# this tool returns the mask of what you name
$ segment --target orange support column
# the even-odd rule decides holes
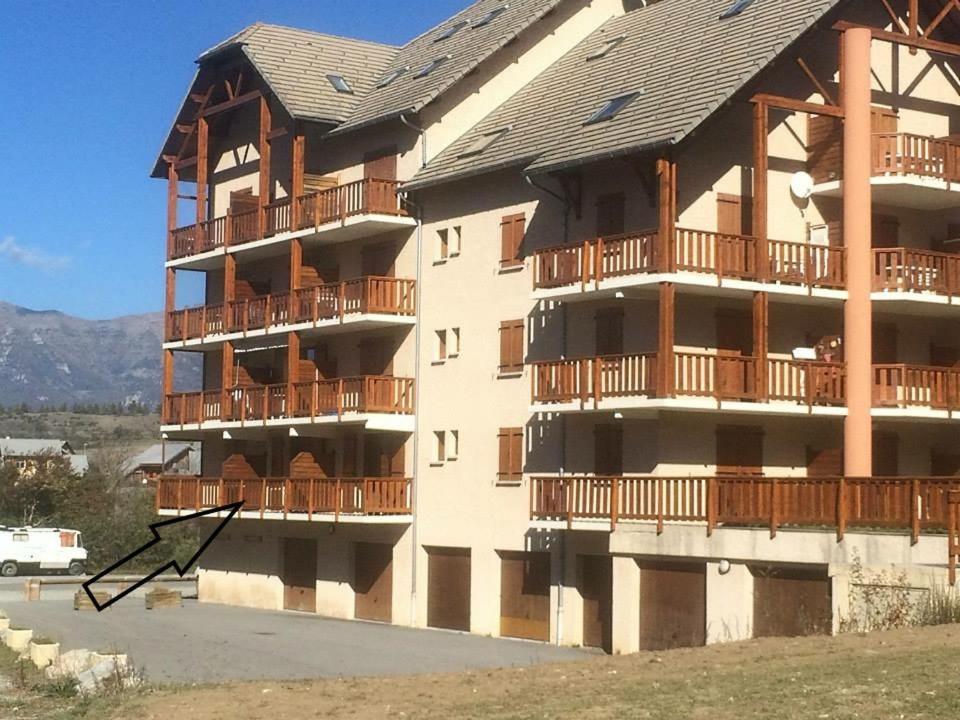
[[[769,160],[768,153],[769,117],[768,106],[764,103],[755,103],[754,108],[754,126],[753,153],[754,157],[752,219],[753,231],[756,241],[756,268],[759,279],[767,279],[769,274],[768,221],[768,180]]]
[[[662,272],[672,272],[674,268],[674,241],[676,217],[676,164],[667,159],[659,159],[656,165],[656,170],[658,177],[658,201],[659,205],[658,216],[658,266]]]
[[[872,421],[871,416],[873,383],[872,360],[871,251],[871,88],[870,54],[871,50],[871,30],[864,28],[853,28],[845,32],[843,42],[842,102],[844,113],[843,144],[843,225],[847,257],[847,279],[848,299],[845,306],[844,325],[844,351],[847,368],[847,401],[848,413],[845,423],[845,475],[853,477],[872,476]]]
[[[266,228],[266,207],[270,202],[271,180],[271,148],[269,140],[269,135],[271,131],[271,112],[267,98],[263,95],[260,100],[260,117],[258,151],[260,155],[259,164],[259,237],[263,238]]]
[[[755,372],[756,394],[757,400],[761,402],[767,402],[769,389],[768,376],[769,332],[769,298],[767,292],[758,292],[754,294],[752,315],[753,319],[753,354],[757,363]]]
[[[655,383],[657,396],[663,398],[672,397],[674,393],[675,298],[675,287],[673,283],[661,283],[659,287],[658,348]]]

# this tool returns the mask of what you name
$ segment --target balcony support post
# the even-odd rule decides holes
[[[847,414],[844,431],[845,450],[844,471],[848,477],[868,477],[872,475],[872,315],[871,292],[872,283],[871,214],[871,69],[870,65],[871,31],[867,28],[849,28],[843,38],[841,93],[844,115],[843,142],[843,224],[847,254],[847,278],[848,298],[845,304],[844,325],[844,353],[847,369]]]
[[[167,209],[167,255],[168,259],[172,257],[174,253],[173,231],[177,229],[178,216],[177,212],[178,198],[178,186],[179,176],[174,162],[168,162],[168,186]]]
[[[221,368],[221,421],[227,422],[230,418],[230,401],[233,385],[233,363],[234,359],[233,346],[232,342],[227,341],[223,343],[222,347]]]
[[[165,273],[165,326],[166,330],[165,335],[165,339],[172,340],[172,328],[170,322],[170,314],[176,310],[176,270],[173,268],[166,268]]]
[[[296,332],[289,332],[288,337],[287,370],[287,402],[286,415],[291,418],[296,416],[294,400],[295,384],[299,379],[299,365],[301,353],[301,340],[300,335]]]
[[[161,397],[164,398],[164,421],[168,423],[171,419],[168,415],[168,410],[166,400],[173,392],[174,386],[174,358],[173,351],[168,349],[163,351],[163,371],[162,390]]]
[[[305,136],[300,121],[294,121],[294,133],[292,141],[292,157],[291,200],[290,213],[291,223],[290,230],[295,232],[300,229],[301,217],[301,209],[299,199],[304,194],[305,150]]]
[[[269,134],[271,130],[271,113],[267,97],[260,95],[260,114],[258,146],[259,157],[259,196],[258,219],[258,238],[262,239],[265,235],[266,227],[266,207],[270,202],[271,174],[271,148],[269,140]]]
[[[753,300],[753,354],[756,359],[755,380],[755,395],[758,402],[767,402],[769,390],[768,375],[769,329],[769,303],[768,292],[755,292]]]
[[[666,158],[657,159],[656,169],[658,180],[658,266],[662,272],[672,272],[675,268],[673,249],[676,223],[676,163]]]
[[[196,207],[197,241],[199,246],[203,245],[202,237],[204,230],[203,222],[208,219],[207,202],[209,161],[208,156],[209,135],[208,122],[204,116],[197,119],[197,154],[196,177]]]
[[[768,152],[769,117],[768,106],[763,102],[755,102],[753,109],[753,190],[752,215],[753,233],[756,241],[755,251],[756,255],[755,263],[758,279],[763,280],[768,279],[770,265],[767,233],[768,205],[768,167],[769,163]]]
[[[675,285],[671,283],[661,283],[659,287],[658,320],[658,343],[656,389],[657,397],[664,398],[672,397],[674,393],[674,356],[675,334]]]

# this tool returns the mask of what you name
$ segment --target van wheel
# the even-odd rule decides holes
[[[85,568],[84,563],[78,561],[74,561],[69,564],[68,569],[69,575],[74,576],[79,576],[84,574]]]
[[[19,569],[17,563],[13,561],[4,561],[0,567],[0,576],[7,577],[13,577],[17,575]]]

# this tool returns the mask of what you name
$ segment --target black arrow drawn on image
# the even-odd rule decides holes
[[[150,528],[154,536],[152,540],[101,572],[86,582],[82,586],[96,609],[101,612],[168,570],[174,570],[181,578],[194,565],[205,550],[240,509],[244,503],[238,502],[152,524]],[[226,513],[212,532],[207,533],[207,537],[189,559],[183,562],[174,555],[173,547],[169,549],[171,559],[109,600],[102,603],[96,598],[93,587],[104,578],[121,568],[149,549],[165,542],[160,530],[185,523],[192,523],[204,517]],[[198,536],[202,538],[204,533],[198,532]],[[184,552],[180,550],[179,555],[184,556]]]

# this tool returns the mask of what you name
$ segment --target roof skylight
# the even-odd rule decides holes
[[[511,130],[511,126],[506,126],[493,131],[485,133],[468,146],[464,151],[460,153],[459,157],[469,157],[481,154],[495,142],[504,136]]]
[[[450,38],[456,34],[459,31],[468,25],[468,21],[464,20],[456,23],[448,27],[448,28],[435,38],[434,42],[439,42]]]
[[[328,74],[326,77],[331,84],[338,93],[353,94],[353,90],[349,83],[342,75],[336,74]]]
[[[609,53],[625,40],[626,36],[620,36],[606,40],[601,46],[586,57],[586,60],[593,60],[601,58],[605,56]]]
[[[377,84],[377,88],[382,88],[391,84],[406,72],[410,68],[406,67],[402,67],[393,70],[383,76]]]
[[[472,26],[473,29],[479,28],[490,24],[495,19],[509,8],[509,4],[505,4],[493,9],[481,18],[475,22]]]
[[[725,11],[720,15],[719,19],[722,20],[738,15],[750,5],[755,0],[735,0],[735,2]]]
[[[421,78],[428,75],[445,62],[450,59],[450,55],[446,55],[437,58],[431,61],[417,72],[414,77],[417,78]]]
[[[622,110],[641,94],[639,92],[633,92],[608,100],[604,106],[585,121],[585,125],[597,123],[609,120],[613,118]]]

